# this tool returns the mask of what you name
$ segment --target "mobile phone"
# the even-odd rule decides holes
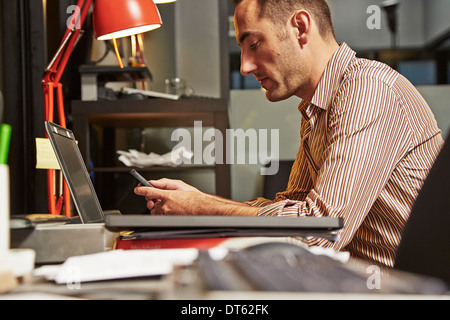
[[[134,169],[130,171],[130,174],[136,178],[142,185],[148,187],[153,187],[154,189],[154,186],[152,185],[144,178]]]

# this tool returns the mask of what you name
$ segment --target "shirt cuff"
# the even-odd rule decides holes
[[[250,201],[246,201],[245,203],[253,207],[264,207],[268,205],[273,204],[274,202],[273,200],[269,200],[261,197]]]
[[[299,213],[300,211],[298,206],[299,202],[297,201],[287,200],[283,200],[266,206],[262,208],[258,211],[258,216],[264,216],[268,217],[281,216],[285,217],[288,216],[292,217],[293,216],[297,217],[301,215]]]

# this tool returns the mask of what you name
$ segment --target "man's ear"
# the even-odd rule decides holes
[[[310,34],[311,34],[312,21],[311,16],[308,11],[302,10],[300,10],[296,12],[292,18],[292,24],[295,29],[296,27],[296,35],[298,40],[301,45],[304,45],[308,43]]]

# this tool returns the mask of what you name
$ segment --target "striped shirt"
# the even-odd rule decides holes
[[[348,251],[352,256],[380,266],[392,267],[402,231],[409,216],[413,204],[429,171],[443,144],[443,140],[435,119],[428,105],[408,80],[385,64],[355,57],[355,52],[343,43],[328,63],[311,102],[302,102],[299,107],[302,116],[300,133],[301,145],[289,179],[287,190],[278,194],[273,202],[261,197],[247,203],[260,207],[259,216],[320,216],[339,217],[344,218],[344,227],[337,242],[332,242],[322,239],[308,238],[309,245],[330,247],[338,251]]]

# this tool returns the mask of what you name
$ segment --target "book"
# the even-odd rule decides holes
[[[143,90],[131,88],[123,88],[121,93],[128,94],[140,94],[148,97],[155,98],[162,98],[172,100],[179,100],[181,96],[179,95],[170,94],[152,91],[147,90]]]
[[[219,238],[192,238],[170,239],[125,239],[121,238],[117,239],[115,245],[115,249],[129,250],[150,249],[176,249],[193,248],[201,250],[205,250],[216,247],[226,241],[228,238],[221,237]]]
[[[66,224],[71,222],[72,220],[71,218],[59,215],[41,214],[31,214],[27,215],[16,215],[11,217],[10,222],[10,229],[25,229],[32,228],[40,224]]]

